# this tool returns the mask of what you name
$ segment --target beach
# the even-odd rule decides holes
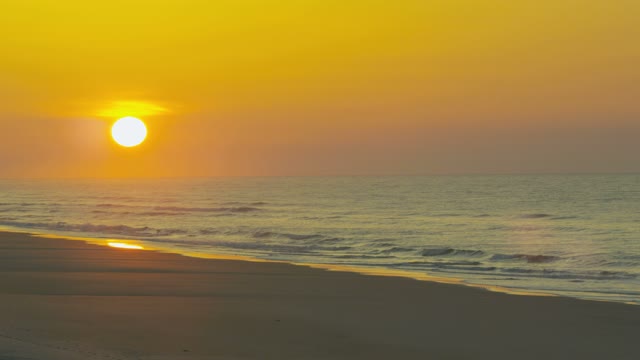
[[[637,359],[637,332],[640,327],[640,307],[632,305],[554,297],[509,295],[465,286],[430,282],[398,277],[365,275],[349,272],[331,271],[283,263],[193,258],[176,254],[93,245],[81,241],[37,237],[24,233],[2,232],[0,240],[0,360],[59,359],[425,359]]]

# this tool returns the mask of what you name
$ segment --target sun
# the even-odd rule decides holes
[[[137,118],[128,116],[129,117],[124,117],[117,120],[112,127],[111,132],[114,141],[120,145],[126,147],[133,147],[142,143],[145,139],[147,135],[147,129],[143,121]]]

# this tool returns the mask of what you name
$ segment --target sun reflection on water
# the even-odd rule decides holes
[[[144,249],[142,246],[129,244],[125,243],[115,242],[109,242],[107,245],[110,247],[125,249],[136,249],[140,250]]]

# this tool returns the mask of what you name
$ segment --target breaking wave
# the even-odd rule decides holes
[[[495,254],[489,259],[493,261],[512,260],[523,260],[529,263],[547,263],[556,261],[560,259],[560,257],[548,255],[540,255],[518,254]]]
[[[625,280],[636,279],[639,275],[621,271],[616,272],[612,271],[589,271],[577,272],[563,270],[545,269],[506,268],[500,268],[499,272],[512,276],[521,276],[553,279],[576,280]]]
[[[327,240],[323,235],[317,234],[300,234],[282,233],[267,231],[262,231],[258,230],[249,234],[254,238],[284,238],[292,240],[310,240],[314,239],[319,240]],[[336,240],[335,238],[330,240]]]
[[[426,257],[433,256],[479,256],[484,255],[484,251],[479,250],[457,249],[451,248],[432,248],[428,249],[421,250],[421,255]]]
[[[380,253],[399,253],[412,252],[416,250],[414,248],[404,247],[399,247],[395,246],[388,249],[381,250]]]
[[[108,225],[87,223],[79,224],[72,224],[64,222],[49,223],[29,222],[7,221],[0,221],[0,225],[22,228],[36,229],[69,232],[95,233],[109,235],[121,235],[135,237],[167,236],[186,233],[186,231],[181,229],[161,229],[146,227],[135,227],[124,225]]]

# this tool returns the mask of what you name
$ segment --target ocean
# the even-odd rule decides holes
[[[237,255],[261,259],[313,264],[329,264],[370,269],[402,270],[414,274],[459,279],[464,283],[487,285],[579,298],[640,304],[640,174],[615,175],[382,176],[340,177],[266,177],[99,180],[0,180],[0,227],[6,229],[101,239],[133,239],[151,247],[179,253]]]

